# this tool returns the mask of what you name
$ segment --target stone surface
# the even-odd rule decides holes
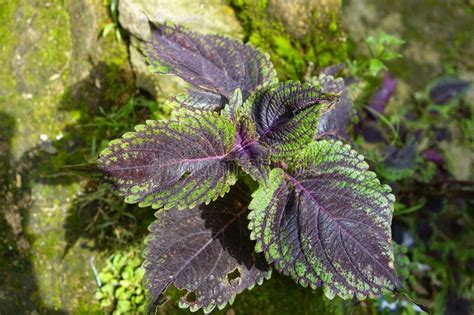
[[[64,234],[61,223],[64,218],[64,212],[68,207],[66,200],[72,196],[78,187],[73,182],[62,185],[51,184],[47,179],[39,175],[40,166],[35,159],[49,159],[55,152],[45,145],[62,133],[64,127],[74,121],[74,116],[59,109],[59,105],[67,85],[69,70],[68,66],[72,53],[72,43],[69,31],[70,21],[68,13],[60,1],[39,2],[25,1],[11,1],[2,5],[2,16],[0,20],[1,43],[0,74],[0,116],[7,120],[1,127],[2,140],[4,148],[0,176],[7,181],[1,185],[0,220],[1,241],[0,248],[0,314],[12,314],[62,312],[68,309],[78,309],[82,299],[90,289],[89,273],[86,262],[90,253],[74,248],[68,257],[62,258]]]
[[[123,27],[132,35],[142,40],[147,40],[150,35],[150,29],[148,19],[146,14],[142,6],[133,0],[120,0],[119,3],[118,9],[120,13],[119,16],[119,21],[122,27]]]
[[[420,90],[425,88],[428,83],[447,72],[455,72],[474,71],[474,64],[471,59],[474,52],[474,42],[467,30],[474,29],[474,16],[468,4],[462,1],[447,2],[442,0],[430,1],[392,1],[352,0],[346,2],[343,8],[343,24],[349,35],[357,44],[358,49],[364,49],[363,40],[370,35],[377,35],[382,31],[399,37],[405,41],[401,51],[403,58],[393,61],[391,69],[397,77],[400,77],[413,87]]]
[[[199,0],[195,1],[183,0],[133,0],[140,5],[150,21],[162,23],[166,21],[170,21],[174,23],[186,26],[196,31],[206,33],[215,33],[228,35],[234,37],[242,37],[242,29],[238,21],[235,16],[233,9],[227,5],[225,1],[219,0]]]
[[[323,29],[331,27],[331,23],[335,25],[332,27],[337,27],[337,17],[340,11],[343,2],[339,0],[327,0],[323,1],[307,0],[285,1],[287,0],[268,0],[268,11],[272,17],[279,20],[284,24],[287,31],[290,35],[296,38],[305,36],[310,32],[318,28]]]
[[[91,144],[84,141],[78,121],[101,107],[114,106],[128,99],[135,91],[126,47],[117,43],[113,37],[105,38],[98,36],[103,25],[111,22],[101,0],[64,1],[60,0],[44,1],[13,0],[0,3],[0,233],[0,314],[94,313],[98,309],[92,297],[95,289],[94,277],[88,261],[96,254],[99,265],[101,254],[74,244],[65,256],[66,232],[64,227],[67,214],[72,211],[76,193],[82,190],[81,178],[66,176],[59,168],[70,161],[83,162]]]

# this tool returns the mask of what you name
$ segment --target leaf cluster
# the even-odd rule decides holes
[[[100,155],[98,166],[104,178],[128,202],[158,209],[157,219],[151,226],[145,254],[145,282],[151,294],[150,311],[162,302],[164,290],[171,284],[188,292],[180,299],[180,306],[208,312],[232,302],[237,294],[270,278],[272,267],[306,287],[322,288],[327,298],[361,299],[378,296],[384,291],[397,289],[400,284],[395,271],[390,229],[394,198],[389,187],[381,184],[374,173],[369,171],[363,156],[339,140],[346,124],[348,98],[343,82],[330,76],[317,78],[314,85],[290,81],[279,83],[268,56],[250,45],[218,35],[200,35],[176,25],[162,25],[155,29],[152,38],[143,46],[152,70],[179,76],[190,84],[187,92],[172,99],[179,107],[168,121],[148,121],[114,141]]]

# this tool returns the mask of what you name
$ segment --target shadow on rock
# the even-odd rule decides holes
[[[133,85],[133,75],[116,65],[99,62],[90,70],[90,75],[79,82],[69,87],[62,99],[60,106],[61,110],[78,111],[80,115],[76,123],[65,128],[63,140],[52,143],[59,155],[65,155],[57,165],[73,165],[94,161],[101,150],[105,148],[110,140],[121,137],[123,133],[133,130],[134,126],[150,118],[152,114],[159,112],[158,104],[141,91],[137,91]],[[147,227],[154,218],[153,211],[124,203],[122,198],[113,194],[109,187],[100,185],[99,180],[83,178],[75,175],[75,180],[80,180],[81,190],[71,202],[64,225],[66,244],[64,255],[80,240],[82,247],[108,252],[135,242],[141,242],[147,233]],[[65,178],[70,175],[56,169],[55,172]]]
[[[63,314],[65,311],[55,311],[45,307],[40,295],[32,260],[31,247],[36,238],[25,231],[30,221],[35,202],[32,189],[35,184],[50,186],[68,186],[74,184],[80,185],[80,192],[75,195],[69,205],[64,225],[65,245],[62,258],[66,256],[69,251],[81,239],[81,246],[100,251],[110,251],[135,242],[141,242],[147,231],[147,226],[153,219],[153,211],[126,204],[105,186],[100,186],[98,181],[81,177],[61,170],[62,166],[84,163],[96,159],[98,152],[106,146],[109,140],[119,137],[125,132],[133,129],[134,125],[149,118],[151,113],[156,111],[157,104],[134,88],[132,74],[125,72],[119,67],[101,62],[93,66],[89,76],[68,88],[61,99],[60,110],[73,112],[79,117],[74,124],[66,126],[58,139],[43,141],[23,154],[19,159],[15,160],[11,153],[11,142],[15,132],[15,118],[6,113],[0,111],[0,124],[2,128],[0,135],[0,233],[2,240],[0,247],[0,314],[22,314],[36,311],[42,314]],[[59,262],[53,259],[50,263],[54,265]],[[53,274],[59,279],[65,275]]]
[[[16,126],[14,118],[6,113],[0,111],[0,123],[2,130],[0,137],[0,233],[1,240],[0,245],[0,314],[29,314],[38,311],[42,314],[67,314],[63,311],[50,309],[44,306],[38,293],[38,286],[31,258],[30,243],[24,230],[26,222],[28,222],[28,210],[33,203],[28,183],[22,184],[23,179],[28,168],[29,158],[28,154],[16,163],[12,160],[11,151],[11,141],[14,135]]]

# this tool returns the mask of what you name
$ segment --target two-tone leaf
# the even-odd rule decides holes
[[[126,202],[137,203],[141,206],[151,206],[155,208],[168,208],[175,207],[180,208],[193,207],[202,203],[208,203],[227,192],[230,186],[236,182],[236,176],[233,171],[232,164],[228,156],[235,146],[236,133],[235,126],[225,117],[213,112],[196,112],[192,113],[181,111],[171,121],[147,121],[147,125],[140,125],[136,127],[136,132],[130,132],[125,134],[122,139],[112,141],[107,148],[100,154],[99,165],[105,181],[111,183],[117,192],[126,198]]]
[[[179,26],[162,25],[155,29],[150,40],[146,45],[145,50],[152,69],[159,72],[177,75],[194,87],[185,95],[176,99],[184,106],[202,109],[221,109],[231,97],[235,89],[240,88],[245,99],[260,87],[264,86],[276,81],[276,75],[268,56],[264,54],[249,44],[245,45],[240,41],[216,35],[203,35],[195,33]]]
[[[298,157],[297,162],[291,164],[288,170],[275,169],[271,172],[268,183],[255,192],[253,201],[249,207],[252,211],[250,217],[251,237],[257,241],[256,250],[264,252],[268,261],[285,274],[289,274],[299,283],[313,287],[322,286],[327,296],[331,298],[337,295],[345,299],[355,297],[359,299],[378,296],[385,290],[394,290],[399,284],[394,267],[390,228],[394,198],[388,186],[381,185],[375,174],[369,171],[363,157],[342,142],[321,141],[310,144]]]
[[[247,206],[250,200],[250,192],[245,186],[237,185],[231,188],[228,194],[209,205],[203,205],[184,211],[179,211],[175,208],[157,213],[157,220],[150,226],[151,234],[147,242],[147,247],[145,255],[146,284],[149,289],[154,300],[158,301],[163,293],[171,283],[178,288],[187,290],[187,294],[180,299],[180,307],[188,307],[193,311],[203,308],[205,313],[211,312],[216,306],[221,309],[230,301],[232,303],[236,295],[244,290],[249,289],[269,278],[271,273],[263,255],[255,253],[254,248],[255,244],[249,237],[247,216],[248,212]]]
[[[317,131],[319,111],[322,106],[329,106],[337,100],[336,96],[323,94],[312,86],[296,82],[288,81],[288,82],[276,84],[262,89],[249,98],[243,108],[243,110],[248,112],[256,126],[256,131],[260,138],[260,142],[272,148],[273,159],[278,161],[290,158],[312,141]]]
[[[317,138],[320,139],[329,139],[333,138],[340,139],[348,139],[348,125],[351,117],[352,107],[352,102],[349,97],[343,78],[337,78],[337,79],[330,75],[321,74],[318,78],[314,78],[314,83],[316,83],[320,86],[322,93],[329,93],[340,96],[338,101],[323,107],[319,116]]]
[[[254,180],[258,181],[267,177],[271,169],[270,167],[271,163],[270,156],[271,148],[263,143],[261,143],[255,129],[255,126],[252,120],[247,117],[241,118],[237,126],[237,135],[238,151],[236,151],[236,163],[241,167],[243,171],[250,175]]]
[[[256,126],[249,114],[249,113],[241,109],[243,105],[243,99],[240,89],[236,89],[228,104],[220,114],[227,116],[236,126],[236,143],[233,151],[231,157],[242,169],[246,173],[250,175],[254,180],[258,181],[265,178],[268,174],[270,170],[270,148],[259,140],[259,136],[256,131]]]
[[[297,197],[295,191],[286,183],[284,170],[278,169],[274,169],[270,174],[266,184],[261,186],[253,195],[253,199],[249,207],[252,211],[249,215],[250,222],[249,227],[252,232],[250,238],[257,241],[256,248],[256,252],[263,252],[268,262],[273,263],[277,270],[285,275],[289,275],[298,283],[305,287],[309,285],[313,288],[319,287],[323,284],[318,275],[311,271],[306,270],[309,263],[306,259],[299,235],[298,208],[299,204],[295,198]]]

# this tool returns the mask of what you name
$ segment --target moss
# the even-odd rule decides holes
[[[34,184],[32,188],[32,195],[36,202],[30,209],[29,218],[25,232],[32,246],[30,252],[33,268],[35,272],[38,288],[38,294],[45,306],[53,310],[58,310],[62,309],[75,310],[89,300],[88,296],[92,296],[94,285],[92,272],[88,265],[93,253],[86,249],[75,247],[67,255],[63,256],[65,243],[64,225],[69,196],[73,195],[78,189],[78,184],[66,186],[54,186],[39,184]],[[88,309],[92,309],[95,305],[91,304]]]
[[[33,147],[39,141],[39,134],[45,134],[53,139],[69,121],[67,115],[56,110],[55,105],[59,102],[65,83],[64,74],[67,73],[67,65],[71,48],[71,41],[68,33],[69,25],[69,18],[62,6],[62,1],[52,1],[49,5],[43,4],[20,3],[16,1],[7,1],[7,5],[2,4],[2,16],[0,26],[2,53],[5,58],[0,58],[0,80],[2,84],[0,91],[0,110],[6,111],[16,118],[17,123],[17,136],[13,139],[12,148],[13,155],[17,158],[29,148]]]
[[[0,165],[1,176],[10,167],[7,184],[0,185],[0,191],[9,198],[0,202],[0,212],[4,205],[18,220],[16,227],[25,237],[24,248],[17,244],[17,231],[10,228],[10,224],[0,214],[0,228],[3,239],[0,251],[7,259],[0,259],[0,277],[4,276],[5,286],[0,291],[0,302],[8,313],[29,313],[34,310],[43,314],[60,310],[91,314],[97,313],[97,305],[90,303],[95,284],[88,260],[95,254],[88,249],[75,246],[63,257],[67,242],[65,231],[66,216],[76,192],[82,189],[76,179],[59,176],[60,166],[67,164],[81,163],[91,150],[91,128],[78,128],[77,121],[90,122],[90,99],[86,97],[80,98],[71,90],[79,85],[69,86],[74,71],[71,67],[73,51],[85,48],[72,46],[70,17],[62,0],[42,2],[0,0],[0,103],[0,120],[8,119],[10,125],[9,134],[4,134],[8,141],[8,155],[4,151]],[[98,39],[97,49],[89,52],[97,73],[88,77],[87,91],[99,90],[94,84],[101,86],[100,97],[95,98],[97,106],[110,107],[124,105],[135,92],[125,43],[116,43],[114,37]],[[86,69],[77,66],[75,76],[82,78]],[[98,19],[99,24],[108,19],[105,14]],[[39,141],[46,135],[50,141]],[[91,60],[87,59],[83,64],[88,64]],[[85,32],[95,32],[91,28]],[[71,28],[83,27],[75,25]]]
[[[3,82],[0,86],[0,102],[6,102],[7,98],[4,98],[6,92],[14,87],[14,82],[12,79],[9,71],[5,71],[11,60],[9,57],[14,48],[17,35],[16,33],[11,31],[15,26],[15,13],[18,6],[18,0],[0,0],[0,7],[2,8],[0,11],[0,53],[0,82]]]
[[[309,288],[304,288],[297,284],[291,279],[275,272],[270,281],[266,281],[262,286],[258,286],[250,291],[247,291],[237,297],[234,304],[226,309],[233,308],[236,314],[325,314],[329,315],[334,314],[340,314],[344,310],[347,312],[350,308],[350,303],[344,302],[338,299],[332,300],[326,299],[323,295],[322,290],[313,290]],[[227,313],[223,310],[222,314]],[[255,310],[258,306],[258,311]]]
[[[337,3],[322,13],[315,9],[307,16],[307,21],[317,21],[308,25],[298,26],[288,25],[292,20],[284,22],[276,13],[271,11],[270,5],[267,0],[233,0],[231,2],[246,32],[246,40],[270,53],[271,59],[277,69],[279,76],[283,79],[302,79],[307,71],[309,65],[313,64],[317,70],[332,64],[336,64],[344,60],[348,56],[343,32],[339,26],[339,7]],[[298,15],[297,11],[289,14]]]

